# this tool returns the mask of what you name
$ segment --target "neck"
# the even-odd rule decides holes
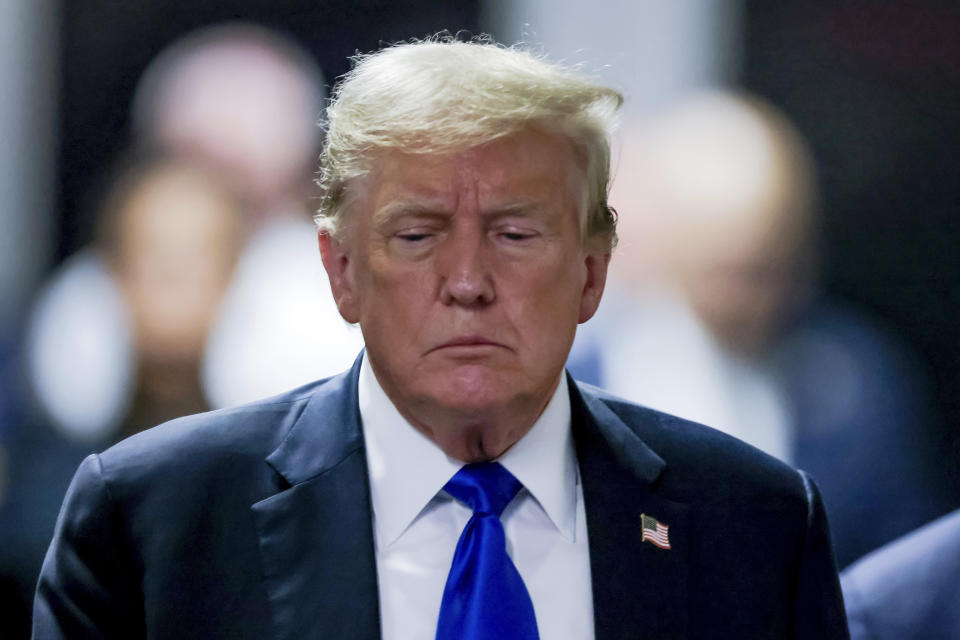
[[[499,458],[528,432],[536,421],[536,416],[532,421],[505,423],[494,421],[469,420],[456,425],[447,423],[435,428],[434,423],[415,420],[408,417],[408,421],[437,445],[448,456],[466,462],[484,462]]]

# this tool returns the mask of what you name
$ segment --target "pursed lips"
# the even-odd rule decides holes
[[[464,349],[490,347],[496,347],[508,349],[506,345],[479,335],[465,335],[455,337],[440,344],[430,350],[433,351],[448,349]]]

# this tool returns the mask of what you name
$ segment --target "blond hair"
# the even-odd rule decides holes
[[[353,69],[340,80],[327,111],[320,175],[321,205],[315,220],[320,228],[334,235],[341,229],[347,184],[370,171],[373,157],[379,150],[396,149],[415,154],[447,153],[484,144],[535,125],[568,138],[587,175],[588,202],[583,221],[584,238],[602,241],[608,249],[616,243],[616,216],[607,204],[610,138],[622,96],[613,89],[598,84],[574,70],[551,63],[523,48],[501,46],[485,38],[463,43],[447,36],[392,45],[375,53],[355,57]]]

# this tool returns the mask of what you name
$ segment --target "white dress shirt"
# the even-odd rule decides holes
[[[359,378],[359,402],[370,476],[382,635],[384,640],[432,640],[435,636],[441,600],[457,541],[473,512],[441,489],[465,463],[447,456],[436,445],[403,418],[381,388],[365,355]],[[570,405],[565,375],[552,398],[532,429],[498,460],[525,486],[502,514],[508,550],[533,601],[540,638],[554,640],[592,640],[594,636],[590,564],[584,505],[570,425]]]

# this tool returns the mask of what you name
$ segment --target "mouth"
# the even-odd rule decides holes
[[[447,351],[468,353],[500,348],[508,348],[504,345],[496,341],[481,336],[473,335],[464,335],[455,337],[433,348],[432,351],[438,351],[442,350]]]

